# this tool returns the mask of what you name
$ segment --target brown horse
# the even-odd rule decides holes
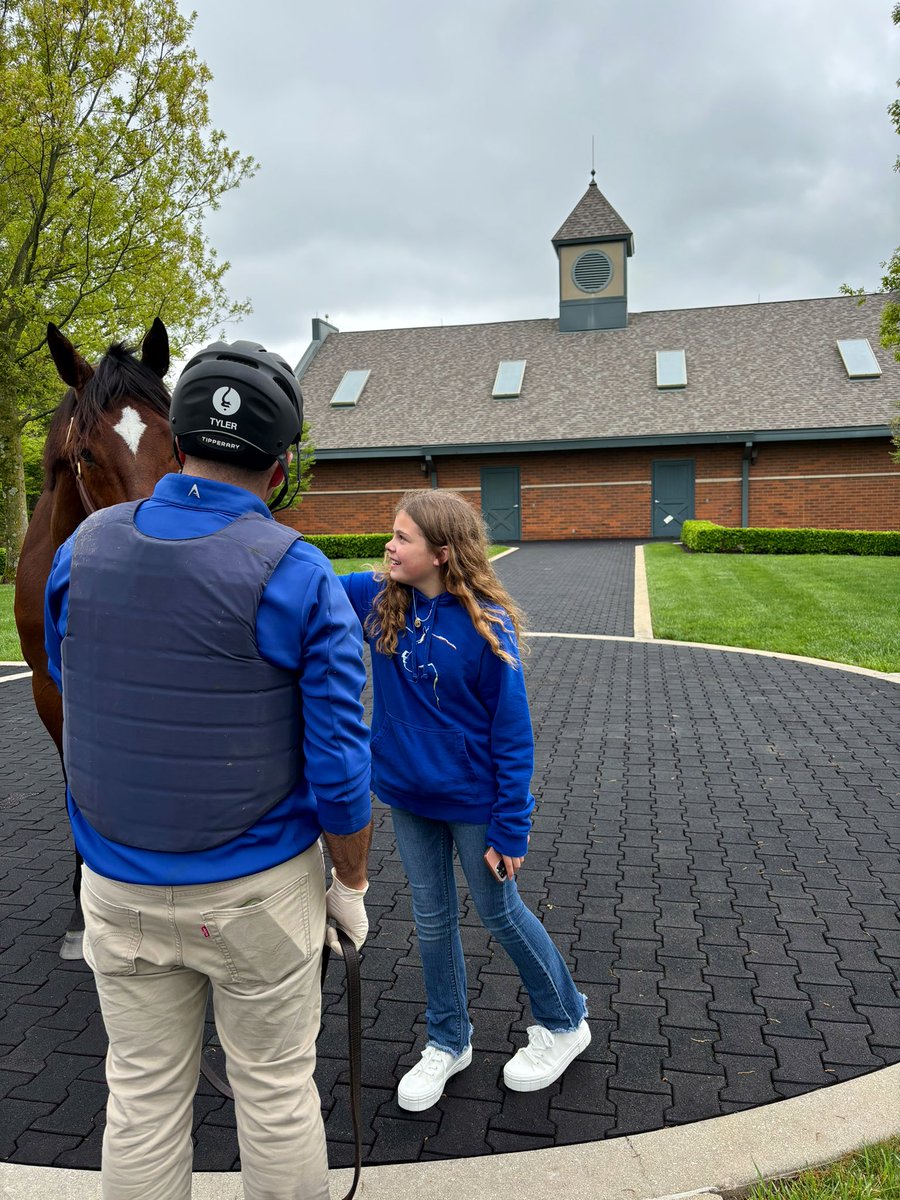
[[[48,326],[47,343],[60,376],[69,389],[55,412],[44,449],[44,488],[28,527],[17,572],[15,598],[15,617],[24,656],[32,671],[32,685],[36,709],[62,757],[62,707],[60,694],[49,674],[44,646],[43,595],[55,552],[91,511],[114,504],[148,496],[164,473],[177,468],[168,421],[169,395],[162,381],[169,367],[169,342],[165,325],[157,317],[142,342],[140,358],[122,344],[113,344],[95,368],[88,364],[54,324]],[[75,909],[60,952],[62,958],[82,958],[83,919],[79,900],[81,863],[76,854],[74,885]]]

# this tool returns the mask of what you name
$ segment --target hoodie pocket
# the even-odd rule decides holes
[[[468,754],[463,734],[458,729],[422,728],[386,716],[372,742],[373,770],[373,791],[403,796],[478,802],[481,798],[477,775]]]

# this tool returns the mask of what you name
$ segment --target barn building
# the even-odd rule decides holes
[[[409,488],[442,486],[458,489],[482,509],[496,541],[602,538],[678,537],[683,520],[696,517],[727,525],[889,529],[900,528],[900,466],[891,460],[890,421],[900,400],[900,365],[877,338],[884,296],[828,298],[635,313],[628,310],[628,265],[635,248],[633,234],[593,180],[552,241],[558,260],[559,312],[548,319],[345,333],[317,317],[310,345],[298,366],[316,458],[312,488],[289,520],[308,533],[389,531],[397,498]]]

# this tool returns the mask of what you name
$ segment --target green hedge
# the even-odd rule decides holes
[[[6,551],[4,547],[0,547],[0,577],[1,579],[5,571],[6,561]]]
[[[684,545],[694,551],[704,553],[801,554],[881,555],[900,555],[900,532],[774,528],[745,528],[723,527],[706,520],[690,520],[684,522],[681,535]]]
[[[392,536],[389,532],[384,534],[340,535],[304,535],[306,541],[320,549],[330,559],[353,558],[371,559],[374,565],[379,565],[383,559],[385,546]]]

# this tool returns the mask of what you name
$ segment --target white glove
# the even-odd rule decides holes
[[[339,955],[343,954],[334,926],[338,926],[348,934],[358,950],[362,946],[368,934],[369,924],[364,904],[364,897],[369,887],[368,881],[362,890],[353,889],[341,882],[332,867],[332,883],[325,893],[327,925],[326,930],[326,943],[331,950]]]

